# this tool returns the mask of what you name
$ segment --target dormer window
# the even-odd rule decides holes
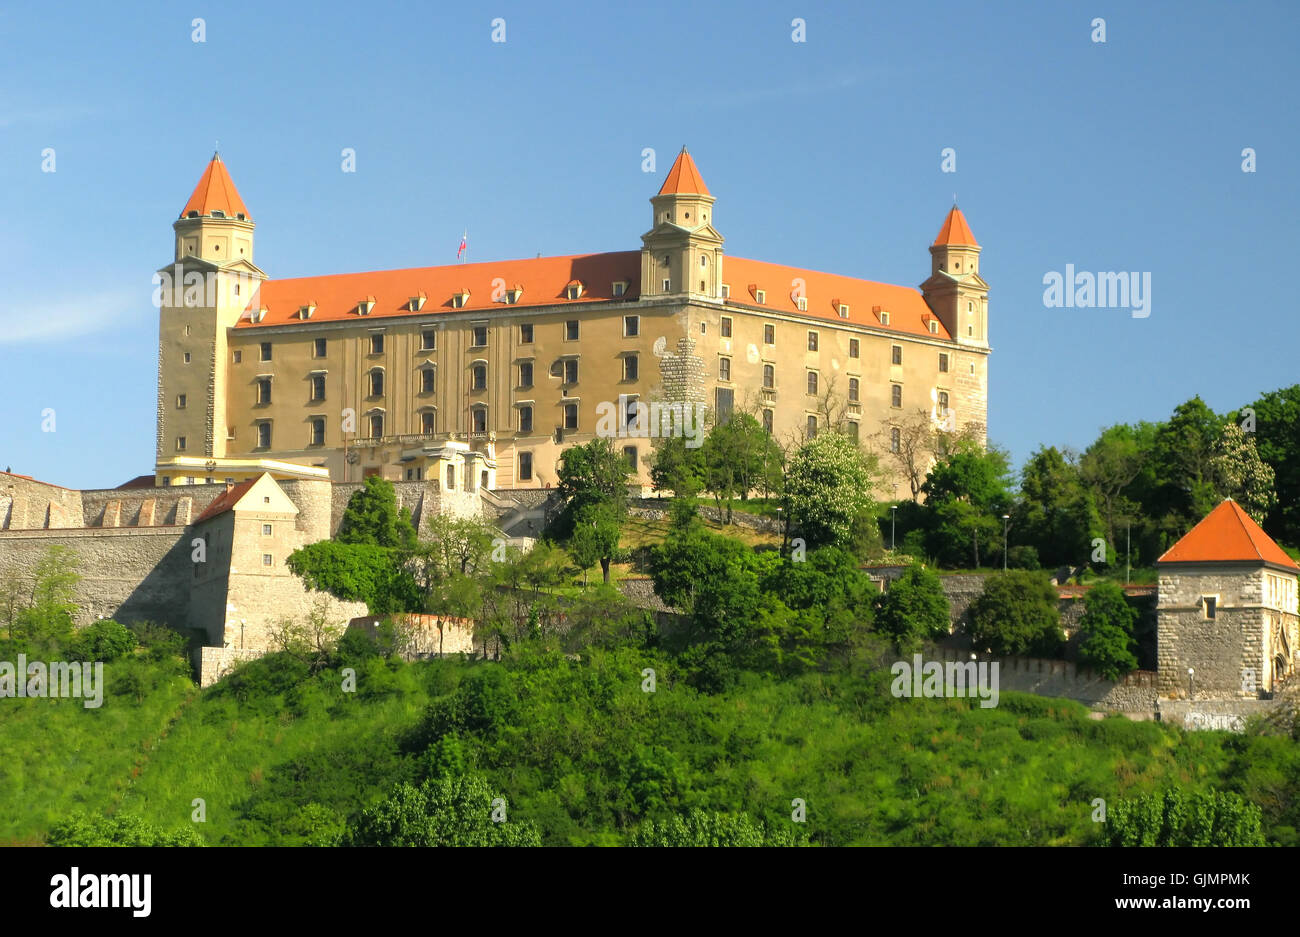
[[[426,295],[422,293],[418,295],[410,297],[408,301],[408,310],[412,312],[420,311],[426,300]]]
[[[848,304],[842,303],[837,303],[837,310],[840,317],[845,319],[849,318],[850,308]]]
[[[800,311],[807,311],[807,298],[803,296],[799,296],[795,298],[797,309]]]
[[[730,289],[729,284],[722,284],[722,298],[727,300],[730,296]]]
[[[221,210],[215,209],[210,212],[212,218],[225,218],[225,213]]]
[[[237,219],[243,221],[247,219],[244,213],[237,213],[236,216]]]
[[[513,288],[505,291],[504,297],[507,304],[516,304],[522,296],[523,291],[522,286],[516,284]]]
[[[373,297],[368,297],[358,302],[357,306],[358,314],[364,316],[369,315],[375,305],[375,301]]]
[[[198,212],[194,210],[188,212],[186,217],[193,219],[201,217]]]
[[[298,311],[298,317],[303,320],[310,319],[316,308],[316,304],[312,303],[308,303],[308,304],[301,306]]]
[[[612,295],[615,297],[620,297],[625,295],[628,285],[629,285],[627,281],[617,281],[612,284]]]
[[[261,307],[257,309],[249,312],[250,321],[256,323],[263,321],[268,313],[268,309],[265,307]]]
[[[452,300],[452,304],[454,308],[462,308],[466,306],[470,297],[470,291],[466,288],[462,288],[459,292],[453,295]]]
[[[928,322],[929,331],[933,334],[938,334],[938,324],[936,320],[930,319]]]
[[[873,306],[872,309],[873,314],[876,315],[882,325],[889,325],[889,313],[878,306]]]
[[[765,290],[760,289],[756,289],[754,294],[756,303],[761,304],[766,304],[766,295]]]
[[[583,284],[578,280],[571,280],[566,287],[566,298],[572,300],[579,299],[583,293]]]

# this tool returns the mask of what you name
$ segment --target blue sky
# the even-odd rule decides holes
[[[108,487],[153,470],[157,326],[150,275],[171,260],[174,221],[217,142],[257,226],[256,262],[274,278],[453,262],[461,230],[469,228],[472,260],[639,248],[653,196],[680,145],[687,143],[715,197],[715,222],[735,255],[915,286],[928,276],[928,250],[955,193],[983,249],[981,272],[990,285],[990,436],[1020,462],[1041,443],[1082,448],[1108,423],[1161,418],[1194,393],[1222,412],[1300,379],[1300,316],[1277,299],[1297,264],[1297,10],[1295,3],[1029,3],[825,4],[803,2],[606,4],[201,3],[0,7],[0,283],[0,372],[8,400],[0,426],[0,466],[70,487]],[[1123,309],[1044,308],[1043,275],[1071,264],[1079,271],[1142,271],[1152,276],[1151,316],[1139,320]],[[657,150],[658,173],[641,172],[642,148]],[[357,172],[340,171],[342,148],[356,149]],[[506,43],[491,42],[492,18],[506,19]],[[956,173],[941,172],[942,148],[956,149]],[[1256,150],[1257,172],[1241,172],[1243,148]],[[192,18],[205,18],[206,42],[192,42]],[[1105,18],[1106,43],[1092,42],[1093,18]],[[806,43],[791,41],[793,18],[806,21]],[[44,148],[54,148],[56,172],[41,172]],[[55,433],[41,432],[44,409],[55,410]]]

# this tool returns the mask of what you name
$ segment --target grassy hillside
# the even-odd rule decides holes
[[[408,664],[376,657],[336,662],[357,668],[357,693],[343,693],[337,666],[309,676],[303,663],[281,655],[254,663],[236,677],[201,693],[165,673],[143,697],[111,695],[97,711],[73,701],[5,700],[0,715],[0,837],[42,840],[54,818],[76,811],[136,814],[165,829],[188,826],[194,797],[206,800],[207,822],[197,827],[209,844],[311,842],[336,831],[398,783],[461,771],[480,772],[509,804],[511,819],[532,821],[550,844],[619,843],[645,818],[661,818],[697,807],[789,824],[793,798],[806,801],[808,839],[820,844],[1085,844],[1095,840],[1091,803],[1179,785],[1188,791],[1234,789],[1265,808],[1265,830],[1279,843],[1295,839],[1295,743],[1289,738],[1196,733],[1114,717],[1095,721],[1079,704],[1006,693],[997,709],[981,709],[962,700],[900,700],[890,697],[883,673],[860,661],[850,672],[808,674],[785,681],[749,674],[729,692],[706,696],[675,680],[670,661],[649,650],[594,651],[575,662],[558,653],[522,649],[502,664],[448,660]],[[645,666],[658,672],[655,693],[641,690]]]

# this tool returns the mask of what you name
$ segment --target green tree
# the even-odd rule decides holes
[[[365,602],[371,614],[380,615],[398,612],[423,611],[427,597],[394,549],[370,544],[340,542],[328,540],[310,544],[295,551],[286,560],[287,567],[310,588],[327,592],[343,600]]]
[[[353,493],[344,512],[336,539],[343,544],[361,544],[385,547],[413,547],[416,537],[408,512],[398,513],[395,492],[392,483],[375,475],[366,478],[362,488]]]
[[[615,449],[609,439],[598,438],[584,445],[571,447],[562,452],[558,469],[557,495],[564,506],[551,527],[551,533],[562,541],[567,541],[573,530],[578,515],[585,509],[596,504],[608,504],[621,522],[626,513],[628,463]]]
[[[346,838],[349,845],[438,847],[443,846],[540,846],[540,836],[534,824],[508,819],[498,822],[493,819],[494,810],[505,809],[503,805],[494,803],[498,796],[481,777],[474,775],[433,777],[417,787],[407,783],[397,785],[384,800],[364,812]]]
[[[1001,656],[1012,655],[1055,656],[1064,641],[1059,624],[1058,593],[1044,574],[1023,570],[1013,570],[1006,573],[986,577],[983,592],[970,607],[970,633],[976,648]]]
[[[1008,479],[1009,469],[1006,454],[992,446],[985,452],[975,443],[958,441],[952,452],[933,466],[921,490],[926,496],[924,513],[926,532],[926,552],[945,566],[960,566],[965,558],[976,568],[980,565],[980,543],[984,543],[987,556],[989,543],[1002,534],[1002,515],[1008,512],[1011,502]]]
[[[1128,546],[1129,525],[1141,516],[1143,492],[1152,490],[1155,475],[1150,470],[1157,426],[1150,423],[1141,423],[1134,426],[1119,424],[1106,428],[1082,456],[1079,463],[1080,478],[1091,494],[1100,516],[1108,546],[1108,560],[1112,551],[1117,559]],[[1127,534],[1123,539],[1117,535],[1122,529]],[[1139,529],[1139,542],[1143,532]],[[1149,477],[1142,477],[1145,470]]]
[[[1270,535],[1294,546],[1300,546],[1300,383],[1267,393],[1250,405],[1254,418],[1253,432],[1259,456],[1274,471],[1277,502],[1267,515],[1263,526]],[[1240,424],[1244,418],[1239,411],[1232,419]]]
[[[1162,792],[1118,800],[1109,807],[1104,836],[1110,846],[1261,846],[1265,844],[1261,828],[1262,810],[1233,793],[1213,791],[1188,795],[1178,788],[1171,788]]]
[[[1212,447],[1210,466],[1219,499],[1233,497],[1257,523],[1262,524],[1279,501],[1274,489],[1275,475],[1273,468],[1262,460],[1253,437],[1245,434],[1237,423],[1229,422],[1223,426]]]
[[[585,571],[598,563],[601,567],[604,584],[610,583],[610,564],[617,554],[621,532],[621,522],[615,506],[608,502],[599,502],[586,505],[577,512],[568,548],[578,566]]]
[[[722,518],[722,501],[727,501],[725,523],[732,523],[732,498],[747,499],[751,491],[771,485],[771,473],[781,465],[782,455],[780,448],[756,418],[746,413],[734,413],[728,420],[713,427],[699,451],[697,462],[704,490],[713,494]]]
[[[837,433],[827,432],[816,436],[797,450],[786,469],[785,490],[791,528],[805,540],[808,549],[833,545],[846,546],[851,544],[855,522],[861,515],[874,513],[872,494],[876,466],[875,457],[866,454],[847,437]]]
[[[897,579],[893,580],[876,601],[875,626],[878,631],[889,636],[900,651],[906,653],[917,649],[924,639],[938,639],[951,631],[950,605],[937,573],[919,565],[912,565]]]
[[[1134,652],[1137,647],[1134,632],[1138,617],[1137,611],[1126,601],[1123,590],[1113,582],[1103,581],[1093,587],[1085,596],[1085,611],[1080,620],[1081,640],[1079,650],[1080,663],[1092,668],[1108,679],[1113,680],[1138,668],[1138,662]]]
[[[693,498],[703,487],[699,457],[700,448],[689,447],[684,436],[673,435],[659,440],[653,450],[653,460],[650,472],[652,486],[658,491],[672,491],[677,498]]]
[[[1161,481],[1153,503],[1144,506],[1159,520],[1167,541],[1184,533],[1219,503],[1213,460],[1215,446],[1223,421],[1197,396],[1176,407],[1169,421],[1158,428],[1155,437],[1154,462],[1157,476]]]
[[[39,558],[33,570],[28,603],[16,613],[12,629],[12,636],[25,642],[34,651],[48,652],[65,645],[71,639],[73,623],[79,607],[74,602],[76,589],[81,579],[78,571],[79,557],[71,548],[60,545],[50,545]]]
[[[164,830],[135,815],[123,814],[104,816],[77,813],[53,823],[47,836],[47,846],[203,846],[205,840],[191,827],[182,827],[172,830]]]
[[[1023,466],[1019,500],[1011,511],[1011,526],[1015,531],[1015,543],[1034,546],[1040,561],[1050,568],[1064,564],[1077,565],[1087,561],[1092,551],[1091,540],[1102,532],[1102,523],[1089,491],[1083,482],[1078,464],[1053,447],[1043,447],[1036,451]]]
[[[136,636],[126,626],[109,619],[94,622],[76,633],[69,645],[69,653],[73,660],[92,661],[111,661],[131,654],[137,646]]]
[[[766,828],[745,814],[732,815],[693,808],[684,816],[674,815],[662,820],[648,819],[635,829],[629,838],[629,845],[636,847],[749,847],[806,845],[806,835],[779,828]]]

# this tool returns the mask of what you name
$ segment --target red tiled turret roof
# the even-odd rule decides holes
[[[658,195],[675,194],[699,194],[708,196],[710,193],[699,172],[693,159],[684,145],[668,174],[663,185],[659,191]]]
[[[1228,499],[1221,503],[1169,550],[1157,560],[1158,564],[1184,562],[1249,561],[1271,564],[1293,570],[1300,568],[1258,525],[1235,501]]]
[[[212,158],[189,200],[179,216],[184,219],[192,210],[200,216],[209,216],[214,209],[223,212],[226,217],[233,218],[243,214],[245,219],[252,220],[230,176],[218,154],[214,153]]]
[[[955,204],[947,216],[939,233],[934,242],[934,246],[958,245],[965,246],[979,246],[963,214]]]

